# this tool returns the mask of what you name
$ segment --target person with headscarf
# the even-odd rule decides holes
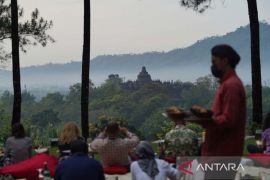
[[[172,179],[170,180],[175,180],[180,178],[180,174],[178,170],[170,166],[166,161],[159,159],[155,159],[155,154],[151,146],[148,142],[144,141],[142,141],[137,145],[136,150],[136,155],[138,156],[139,160],[135,161],[131,164],[130,171],[131,169],[132,180],[167,180],[167,178]]]

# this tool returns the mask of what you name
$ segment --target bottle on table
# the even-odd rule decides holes
[[[43,176],[43,180],[50,180],[51,179],[49,169],[48,171],[48,166],[47,162],[44,162]]]

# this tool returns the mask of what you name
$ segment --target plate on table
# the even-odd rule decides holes
[[[48,152],[48,148],[38,148],[40,149],[35,149],[36,153],[39,153],[37,154],[42,153],[47,153]]]

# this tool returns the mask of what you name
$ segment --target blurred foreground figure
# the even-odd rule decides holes
[[[88,145],[82,140],[78,139],[71,142],[70,145],[72,156],[60,163],[56,170],[55,176],[55,180],[77,180],[75,179],[82,180],[105,180],[103,169],[100,163],[97,161],[93,159],[88,157]]]
[[[211,71],[214,76],[219,79],[220,85],[215,95],[212,108],[213,113],[212,118],[205,119],[201,119],[194,121],[202,125],[206,130],[206,134],[205,141],[202,147],[202,156],[242,156],[244,144],[246,113],[246,96],[244,86],[235,71],[236,66],[240,60],[240,56],[231,46],[224,44],[213,46],[211,51],[212,57],[212,62]],[[235,175],[234,171],[229,171],[224,173],[212,171],[206,171],[206,179],[215,178],[224,178],[224,176],[229,179],[233,179]],[[205,162],[209,162],[213,160],[206,157],[202,159]],[[231,160],[235,163],[238,163],[238,158]],[[220,159],[216,160],[220,162]]]

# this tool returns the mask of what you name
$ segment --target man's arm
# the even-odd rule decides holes
[[[93,141],[90,145],[90,146],[92,150],[97,152],[98,151],[102,148],[104,139],[106,138],[105,132],[101,132]]]
[[[239,112],[241,108],[241,106],[243,106],[242,100],[243,93],[242,95],[239,86],[229,86],[224,93],[223,102],[222,107],[223,105],[223,111],[221,114],[214,116],[213,115],[213,120],[216,125],[219,125],[223,127],[229,127],[234,125],[239,118]]]
[[[176,180],[180,179],[180,172],[176,169],[175,169],[169,165],[170,164],[164,161],[162,161],[162,165],[163,169],[164,170],[167,177],[171,180]]]
[[[139,138],[134,134],[130,132],[125,128],[121,127],[123,128],[120,129],[122,133],[126,136],[125,140],[127,144],[127,146],[131,149],[135,147],[139,142]]]

